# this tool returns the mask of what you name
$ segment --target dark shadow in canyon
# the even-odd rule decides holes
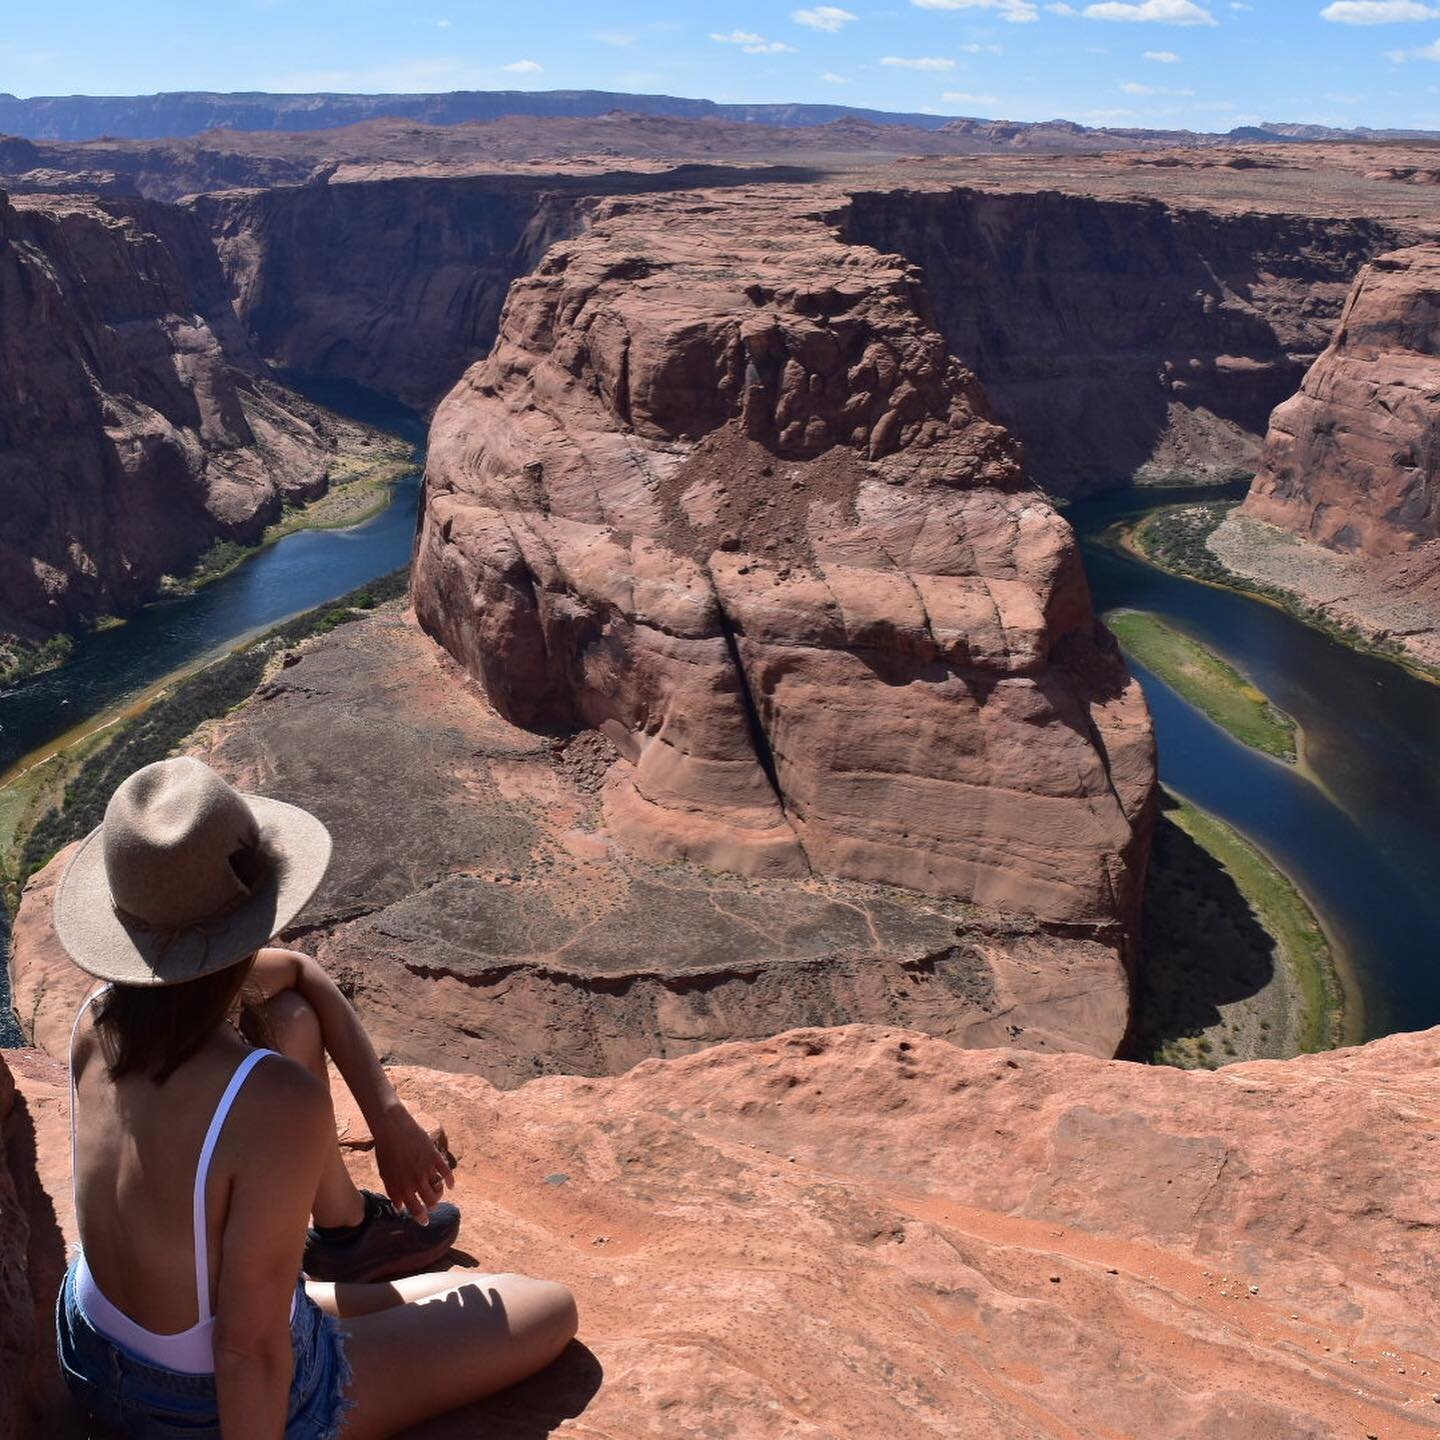
[[[1221,1022],[1219,1006],[1256,995],[1276,977],[1276,942],[1259,923],[1244,896],[1220,863],[1172,820],[1169,813],[1179,807],[1163,790],[1145,889],[1141,949],[1130,1030],[1120,1058],[1147,1061],[1167,1042],[1194,1035]]]

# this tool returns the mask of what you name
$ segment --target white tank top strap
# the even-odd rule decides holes
[[[206,1323],[211,1317],[209,1282],[206,1194],[209,1166],[227,1116],[243,1084],[256,1065],[273,1051],[262,1049],[251,1052],[237,1067],[220,1099],[205,1136],[196,1169],[193,1202],[194,1250],[198,1314],[200,1323]]]
[[[209,1289],[208,1239],[206,1192],[210,1165],[227,1117],[246,1079],[262,1059],[277,1052],[262,1048],[246,1055],[232,1074],[211,1118],[199,1155],[195,1174],[192,1211],[197,1308],[197,1324],[178,1334],[164,1335],[144,1329],[113,1305],[98,1288],[81,1248],[76,1271],[77,1297],[82,1309],[101,1332],[153,1363],[185,1373],[213,1372],[212,1317]],[[77,1090],[74,1061],[74,1048],[81,1021],[90,1007],[110,989],[106,984],[88,996],[82,1004],[72,1028],[69,1058],[71,1125],[72,1197],[76,1192],[77,1160]],[[297,1298],[292,1297],[291,1314],[293,1318]]]

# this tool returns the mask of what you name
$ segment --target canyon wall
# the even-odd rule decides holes
[[[1247,513],[1334,549],[1384,557],[1440,541],[1440,245],[1400,249],[1374,260],[1358,277],[1328,348],[1307,373],[1298,393],[1273,412],[1261,464],[1244,507]]]
[[[547,245],[577,224],[566,201],[551,199],[536,184],[493,177],[463,181],[412,179],[222,193],[197,198],[194,211],[213,235],[241,321],[267,358],[303,371],[354,381],[423,408],[433,403],[494,340],[501,306],[512,279],[531,268]]]
[[[253,541],[287,498],[308,498],[323,491],[334,448],[351,431],[269,381],[236,323],[221,271],[206,233],[192,213],[152,202],[31,196],[0,200],[0,456],[0,631],[29,640],[59,631],[77,618],[132,609],[163,574],[182,569],[216,537]]]
[[[1024,444],[1029,473],[1048,489],[1069,494],[1127,483],[1131,477],[1228,478],[1253,472],[1271,411],[1294,393],[1307,367],[1325,347],[1357,270],[1407,230],[1401,222],[1265,212],[1233,199],[1187,205],[1127,195],[937,185],[923,180],[904,190],[823,191],[845,238],[919,264],[948,348],[979,376],[999,420]],[[654,173],[548,177],[544,186],[519,176],[364,178],[364,167],[350,166],[344,182],[205,196],[193,203],[217,239],[242,319],[266,357],[303,369],[353,379],[422,407],[432,405],[493,342],[507,286],[533,267],[550,242],[579,230],[590,197],[695,186],[707,178],[694,167]],[[1114,191],[1114,176],[1101,174],[1095,183]]]
[[[533,729],[599,729],[619,751],[602,792],[607,829],[638,853],[772,878],[824,874],[895,885],[1077,927],[1132,923],[1149,827],[1154,756],[1146,707],[1109,637],[1095,621],[1071,531],[1026,480],[1011,438],[991,420],[975,378],[945,351],[914,267],[834,237],[814,190],[755,189],[602,202],[581,238],[558,245],[510,294],[495,351],[466,375],[436,411],[412,591],[418,619],[479,681],[504,718]]]
[[[1042,190],[1014,195],[960,188],[856,192],[838,218],[848,239],[902,255],[922,267],[945,340],[982,381],[998,418],[1023,442],[1029,471],[1046,488],[1066,495],[1125,484],[1133,477],[1228,478],[1253,471],[1271,411],[1294,392],[1306,367],[1326,345],[1355,273],[1365,261],[1396,243],[1394,227],[1378,221],[1261,213],[1224,206],[1199,210],[1139,197],[1104,198]]]

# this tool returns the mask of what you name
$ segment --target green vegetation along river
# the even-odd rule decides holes
[[[383,508],[359,525],[341,529],[296,530],[193,593],[151,605],[122,625],[99,629],[76,640],[67,662],[0,692],[0,776],[10,779],[16,770],[51,747],[70,744],[108,717],[125,711],[168,677],[219,654],[289,617],[323,604],[409,564],[419,495],[418,452],[426,437],[423,419],[410,409],[353,386],[315,383],[307,385],[312,397],[358,419],[395,433],[417,447],[416,471],[395,483]],[[9,1027],[8,978],[0,966],[0,1044],[15,1042]],[[8,947],[8,916],[0,909],[0,946]],[[4,820],[4,792],[0,790],[0,820]]]
[[[1065,513],[1079,532],[1097,609],[1146,611],[1218,655],[1296,723],[1304,737],[1304,767],[1285,766],[1239,742],[1134,659],[1154,714],[1162,779],[1177,793],[1238,831],[1278,864],[1312,903],[1345,964],[1348,1039],[1440,1025],[1440,794],[1436,741],[1440,734],[1440,689],[1386,660],[1359,652],[1253,596],[1170,574],[1126,552],[1107,538],[1112,530],[1162,506],[1199,500],[1239,500],[1244,485],[1201,491],[1130,490],[1074,504]]]

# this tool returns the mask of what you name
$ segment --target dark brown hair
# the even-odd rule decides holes
[[[116,1081],[130,1074],[141,1074],[161,1085],[194,1054],[217,1027],[228,1019],[248,980],[255,960],[253,956],[200,978],[173,985],[154,987],[111,985],[96,1007],[96,1027],[110,1080]]]

